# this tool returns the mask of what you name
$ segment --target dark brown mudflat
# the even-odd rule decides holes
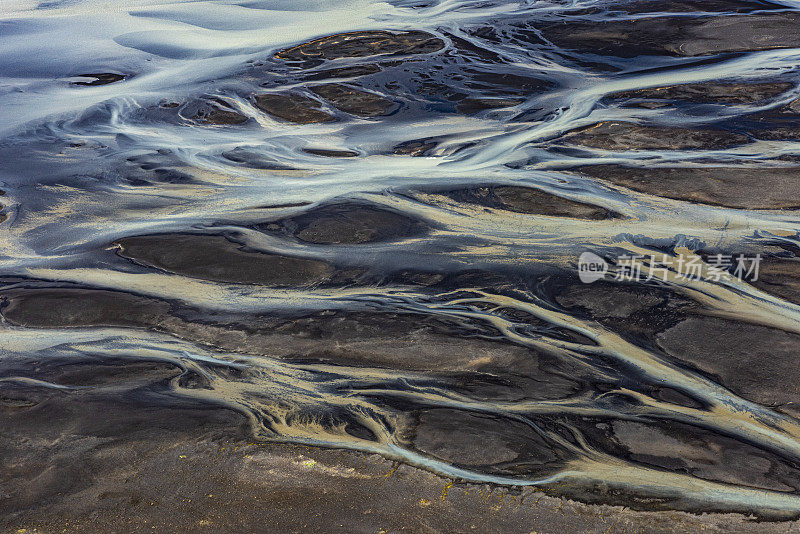
[[[426,232],[426,225],[399,213],[375,206],[359,204],[339,203],[322,206],[300,215],[281,221],[259,225],[259,229],[270,231],[283,227],[298,239],[309,243],[322,244],[358,244],[401,239],[421,235]]]
[[[261,110],[278,118],[292,122],[303,124],[326,122],[336,120],[333,115],[321,109],[320,103],[309,97],[293,93],[269,93],[255,96],[255,105]]]
[[[530,426],[512,419],[445,409],[424,410],[419,416],[413,432],[412,443],[417,450],[427,455],[452,464],[477,468],[494,474],[512,476],[520,469],[543,476],[556,470],[572,457],[569,452],[546,441]]]
[[[1,315],[13,324],[25,326],[46,328],[96,326],[156,326],[170,310],[170,305],[162,301],[121,292],[72,288],[53,288],[45,290],[11,290],[0,293],[0,299],[4,304]]]
[[[800,304],[800,259],[796,258],[776,258],[772,257],[763,259],[759,266],[758,279],[749,283],[759,289],[780,298],[796,304]]]
[[[461,190],[444,192],[445,195],[461,202],[474,204],[506,210],[518,213],[582,219],[601,220],[619,216],[602,207],[571,200],[535,188],[519,186],[489,186]]]
[[[604,208],[578,202],[553,195],[537,189],[515,186],[501,186],[493,188],[492,192],[504,208],[517,212],[547,215],[551,216],[568,217],[599,220],[612,217],[612,213]]]
[[[623,57],[635,57],[644,55],[699,56],[716,54],[787,48],[800,46],[800,35],[797,31],[800,13],[771,13],[734,16],[712,16],[688,19],[684,17],[659,17],[612,21],[552,23],[539,26],[545,38],[563,48],[596,54]]]
[[[248,117],[236,111],[226,104],[220,101],[217,101],[201,107],[193,118],[205,124],[218,125],[236,125],[241,124],[247,121]]]
[[[413,140],[404,142],[397,145],[393,148],[393,153],[397,155],[407,155],[417,157],[429,155],[429,152],[437,146],[437,142],[427,139],[421,139],[419,140]]]
[[[348,57],[361,57],[377,55],[396,55],[421,54],[433,52],[440,50],[445,46],[443,41],[431,34],[421,31],[390,32],[384,31],[364,31],[331,35],[290,48],[277,53],[276,57],[290,61],[302,61],[312,59],[323,59],[327,60]]]
[[[518,105],[525,101],[518,99],[498,98],[494,99],[488,98],[467,98],[460,101],[457,106],[457,110],[461,113],[470,114],[492,109],[499,109],[511,107]]]
[[[386,114],[396,108],[396,104],[391,101],[377,94],[359,90],[343,84],[324,84],[311,87],[311,91],[326,100],[339,110],[363,117],[374,117]]]
[[[800,140],[800,99],[798,99],[780,108],[747,116],[744,119],[756,124],[748,132],[756,138],[763,140]]]
[[[800,416],[800,368],[797,364],[797,348],[800,341],[800,336],[772,328],[711,317],[698,316],[689,318],[658,335],[658,344],[669,354],[700,369],[716,381],[742,397],[757,403],[775,408],[796,417]]]
[[[609,94],[608,98],[617,99],[679,100],[696,103],[752,104],[776,97],[793,88],[794,84],[787,82],[740,83],[705,82],[699,83],[675,85],[634,90]]]
[[[165,234],[161,235],[128,237],[115,242],[120,246],[119,254],[136,262],[175,273],[220,282],[285,286],[306,286],[328,281],[334,269],[323,261],[246,250],[244,246],[230,241],[223,236],[190,234]]]
[[[634,462],[660,469],[687,472],[702,479],[778,491],[791,491],[798,481],[793,468],[775,457],[764,453],[748,444],[690,426],[672,422],[659,422],[645,423],[621,420],[609,422],[611,438],[622,448],[622,454]]]
[[[614,165],[592,165],[575,168],[581,173],[647,194],[673,199],[741,209],[791,209],[800,208],[800,167],[733,167],[729,166],[709,167],[651,167],[645,168]]]
[[[621,333],[630,339],[640,339],[653,340],[656,334],[679,323],[688,316],[698,312],[699,306],[692,301],[668,290],[639,285],[616,283],[609,281],[600,281],[590,284],[574,284],[562,289],[555,298],[556,302],[573,314],[590,318],[599,322],[611,330]]]
[[[588,147],[609,150],[691,150],[728,148],[750,142],[749,138],[745,135],[715,128],[704,128],[690,129],[673,127],[644,126],[631,123],[606,121],[570,132],[563,138],[568,142]]]
[[[359,155],[358,152],[347,150],[319,149],[321,148],[307,148],[302,150],[310,154],[325,157],[331,157],[335,158],[346,157],[356,157]]]
[[[618,9],[629,14],[670,12],[679,13],[708,12],[720,12],[747,13],[757,10],[777,10],[786,9],[783,5],[763,0],[640,0],[633,0],[631,1],[624,1],[614,5],[614,10]]]
[[[245,167],[256,169],[269,170],[296,170],[297,167],[284,163],[278,161],[256,150],[244,147],[237,147],[233,149],[221,153],[221,156],[227,160]]]

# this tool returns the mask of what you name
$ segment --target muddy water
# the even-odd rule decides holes
[[[251,435],[268,440],[373,452],[459,480],[514,486],[538,486],[575,499],[643,508],[740,512],[778,519],[800,515],[800,372],[795,360],[800,332],[799,198],[800,186],[799,14],[793,3],[733,1],[703,2],[317,1],[171,2],[78,0],[49,2],[12,1],[0,8],[0,270],[0,406],[10,422],[61,403],[101,405],[222,407],[245,416]],[[763,255],[759,280],[687,280],[667,271],[648,280],[579,282],[575,264],[586,250],[611,262],[623,254],[655,254],[704,261],[712,254]]]

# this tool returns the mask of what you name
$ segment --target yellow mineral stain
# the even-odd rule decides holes
[[[446,483],[443,489],[441,496],[441,500],[443,501],[445,500],[450,489],[453,485],[453,483],[451,482],[447,482],[449,483]]]
[[[388,479],[395,474],[395,473],[399,468],[400,464],[399,463],[395,463],[391,470],[385,475],[385,478]]]

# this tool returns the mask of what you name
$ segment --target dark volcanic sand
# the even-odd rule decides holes
[[[590,51],[594,54],[627,57],[647,55],[702,56],[723,53],[786,48],[793,48],[800,45],[800,35],[795,31],[800,18],[797,13],[769,13],[762,14],[731,16],[713,16],[688,19],[660,17],[641,18],[633,21],[608,21],[602,24],[579,22],[540,25],[544,37],[563,48]]]
[[[671,127],[642,126],[630,123],[610,122],[600,123],[571,132],[565,138],[567,142],[589,147],[613,151],[632,150],[688,150],[728,148],[748,143],[749,139],[744,135],[713,128],[688,129]]]
[[[723,166],[701,167],[658,167],[640,168],[615,165],[580,166],[574,170],[592,177],[608,181],[614,184],[652,195],[699,203],[745,209],[797,209],[800,205],[800,168],[795,166],[769,167],[727,167]],[[759,195],[753,195],[753,186],[759,189]]]
[[[146,362],[71,362],[57,371],[60,383],[92,384],[89,390],[67,394],[28,387],[4,387],[0,404],[3,498],[0,502],[0,525],[9,532],[210,532],[242,530],[252,532],[490,532],[515,533],[572,531],[633,533],[640,532],[677,533],[695,531],[784,533],[798,527],[797,523],[755,523],[737,515],[708,514],[699,516],[676,512],[641,512],[622,507],[587,505],[532,490],[454,483],[422,470],[392,462],[376,455],[258,442],[247,436],[237,414],[198,402],[163,407],[158,399],[166,381],[181,372],[173,367]],[[479,461],[501,461],[509,456],[508,448],[481,449],[468,429],[443,413],[424,416],[444,431],[454,424],[446,443],[465,442]],[[634,424],[614,423],[616,433],[625,440],[647,439],[649,443],[626,442],[626,446],[652,458],[681,436],[638,430]],[[696,451],[698,465],[708,472],[713,454],[704,446]],[[511,424],[496,428],[514,443],[524,438]],[[417,432],[418,442],[446,456],[433,438]],[[479,423],[475,431],[494,436],[493,426]]]

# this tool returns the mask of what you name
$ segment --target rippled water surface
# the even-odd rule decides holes
[[[795,4],[737,0],[691,1],[250,0],[208,1],[5,0],[0,7],[0,407],[12,423],[47,402],[222,407],[244,415],[254,438],[371,452],[457,480],[542,488],[578,500],[652,509],[742,512],[776,519],[800,515],[800,368],[795,357],[800,333],[800,87],[800,13]],[[666,270],[646,280],[612,280],[617,258],[628,253],[708,263],[710,255],[761,254],[759,280],[686,279]],[[590,285],[579,282],[575,265],[586,250],[609,260],[612,274]]]

